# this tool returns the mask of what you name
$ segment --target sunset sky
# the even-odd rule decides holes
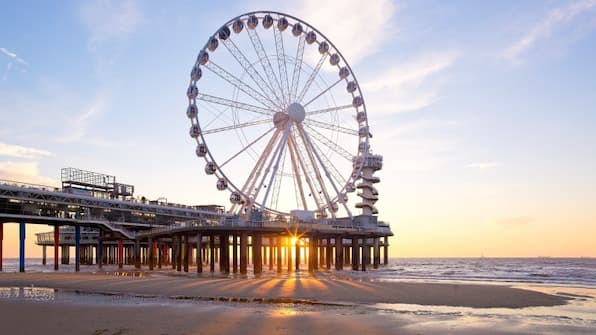
[[[117,175],[119,181],[136,185],[136,193],[152,199],[164,195],[169,201],[190,204],[220,203],[229,206],[228,195],[215,191],[213,177],[203,174],[203,163],[196,158],[185,115],[188,75],[197,53],[209,35],[231,18],[248,11],[268,9],[294,14],[324,32],[347,58],[359,80],[368,110],[374,152],[384,156],[384,168],[380,173],[380,219],[390,222],[396,237],[392,239],[391,256],[401,257],[596,256],[596,0],[560,1],[394,1],[380,0],[296,1],[280,6],[278,1],[175,1],[162,9],[164,2],[107,1],[13,2],[4,4],[0,13],[0,178],[57,185],[60,168],[70,166]],[[17,225],[5,224],[4,257],[17,256]],[[41,255],[41,248],[33,247],[33,231],[49,231],[49,226],[28,226],[28,256]]]

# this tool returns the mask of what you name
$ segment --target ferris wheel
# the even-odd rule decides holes
[[[190,136],[196,140],[196,155],[205,160],[204,173],[217,177],[214,186],[217,190],[229,192],[230,214],[243,214],[258,211],[271,215],[285,215],[294,210],[311,212],[320,218],[350,216],[357,195],[352,193],[364,183],[357,184],[368,156],[370,135],[366,110],[359,84],[346,60],[332,42],[314,27],[295,17],[280,12],[248,12],[230,20],[207,39],[192,67],[187,95],[189,104],[186,113],[191,122]],[[359,196],[375,197],[369,185]],[[356,207],[363,208],[360,202]]]

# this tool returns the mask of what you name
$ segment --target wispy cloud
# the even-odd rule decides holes
[[[584,0],[573,2],[564,6],[559,7],[552,10],[536,24],[530,27],[528,31],[518,40],[507,48],[502,55],[507,59],[515,63],[521,61],[521,57],[531,49],[537,45],[540,41],[548,39],[552,36],[554,32],[583,13],[589,12],[596,8],[596,0]]]
[[[21,58],[15,53],[10,51],[3,47],[0,47],[0,52],[11,59],[12,60],[19,63],[23,65],[27,65],[28,64],[25,60]]]
[[[4,156],[20,158],[34,158],[46,156],[50,156],[51,154],[50,152],[45,150],[34,148],[0,142],[0,156]]]
[[[20,65],[24,72],[24,67],[28,65],[28,63],[14,52],[11,51],[3,47],[0,47],[0,52],[4,55],[10,59],[6,65],[6,68],[3,75],[2,76],[2,80],[6,80],[8,78],[8,74],[13,68],[15,64]]]
[[[391,19],[397,11],[397,6],[394,1],[388,0],[363,1],[359,0],[331,0],[327,1],[313,0],[298,1],[299,6],[289,6],[292,12],[314,26],[325,34],[340,50],[352,65],[356,63],[380,49],[380,45],[397,33]]]
[[[80,19],[90,33],[89,46],[92,49],[96,49],[103,43],[112,40],[119,40],[124,39],[130,35],[139,25],[143,19],[143,15],[137,2],[133,0],[116,1],[114,0],[94,0],[96,1],[86,2],[80,8]]]
[[[70,117],[69,122],[68,132],[57,139],[58,142],[65,143],[72,142],[80,140],[87,135],[89,127],[93,121],[105,111],[107,103],[107,99],[105,95],[98,95],[92,102],[92,103],[81,112]]]
[[[38,162],[14,162],[8,161],[6,162],[0,162],[0,179],[24,182],[29,183],[46,185],[50,186],[54,186],[58,185],[57,180],[41,175]]]
[[[389,115],[401,112],[421,109],[433,104],[437,99],[439,94],[436,86],[438,75],[450,67],[458,58],[460,52],[450,51],[435,52],[420,56],[413,60],[395,66],[368,80],[364,81],[361,85],[363,89],[367,94],[367,107],[377,115]]]
[[[495,168],[496,167],[502,166],[502,164],[501,162],[491,161],[489,162],[480,162],[470,163],[465,165],[466,168],[483,169]]]
[[[93,123],[100,121],[102,117],[110,112],[112,93],[108,90],[103,90],[81,94],[78,90],[56,81],[44,79],[29,87],[27,92],[5,91],[0,91],[1,110],[11,111],[3,116],[0,132],[4,140],[11,138],[10,142],[25,143],[43,143],[52,152],[58,155],[59,151],[50,145],[57,143],[70,143],[82,140],[93,146],[105,146],[107,140],[100,131],[94,131]],[[51,117],[39,117],[39,111],[43,111],[43,115],[51,115]],[[31,95],[36,95],[37,99],[31,99]],[[16,127],[7,127],[11,124],[20,126]]]

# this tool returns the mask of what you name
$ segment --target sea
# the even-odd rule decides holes
[[[561,258],[540,257],[536,258],[391,258],[389,264],[378,269],[364,272],[350,272],[350,277],[375,280],[400,281],[447,281],[468,282],[536,284],[596,288],[596,258]],[[43,266],[41,258],[27,258],[25,271],[30,272],[53,272],[53,260],[49,257],[47,265]],[[18,272],[18,259],[9,258],[4,260],[3,267],[4,272]],[[70,265],[60,265],[60,271],[69,272],[74,271],[74,260],[71,260]],[[82,265],[80,271],[96,271],[98,267]]]

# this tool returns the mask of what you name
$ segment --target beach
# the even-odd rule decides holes
[[[523,334],[547,333],[558,334],[592,334],[596,329],[596,321],[588,319],[572,322],[563,318],[554,320],[551,314],[584,305],[589,313],[595,297],[584,293],[594,289],[575,290],[567,287],[564,292],[549,286],[538,290],[491,284],[374,281],[327,273],[316,277],[301,273],[278,277],[248,278],[173,273],[166,271],[147,274],[131,272],[38,273],[1,273],[0,281],[0,320],[8,333],[33,334],[46,333],[77,334],[347,334],[442,334],[446,333]]]

